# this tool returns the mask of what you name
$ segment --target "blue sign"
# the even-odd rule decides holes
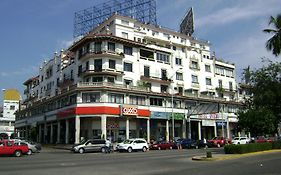
[[[151,118],[154,119],[168,119],[169,115],[169,113],[164,112],[160,112],[152,111],[151,114]]]
[[[216,122],[217,126],[226,126],[226,122],[217,122],[217,124]]]

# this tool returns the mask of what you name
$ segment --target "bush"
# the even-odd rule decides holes
[[[206,154],[207,159],[208,158],[212,158],[212,152],[211,151],[207,151]]]
[[[272,143],[272,148],[275,149],[281,149],[281,140],[279,140]]]
[[[251,144],[235,145],[226,145],[224,148],[225,153],[228,154],[242,154],[247,153],[260,151],[269,150],[273,149],[273,143],[249,143]],[[279,145],[281,148],[281,142],[275,146],[277,148]]]

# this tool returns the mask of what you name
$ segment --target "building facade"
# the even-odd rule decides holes
[[[35,135],[38,141],[48,143],[77,143],[83,138],[92,138],[96,137],[109,138],[113,141],[123,140],[127,138],[140,137],[152,140],[182,138],[190,137],[194,139],[210,138],[221,135],[229,138],[236,133],[237,118],[236,113],[240,105],[237,90],[237,84],[235,74],[235,65],[216,58],[210,51],[210,43],[173,31],[149,24],[143,24],[133,19],[115,14],[85,36],[71,45],[67,50],[55,53],[53,58],[43,63],[39,70],[39,74],[23,83],[26,87],[24,104],[26,108],[17,113],[16,128],[20,135],[28,137]]]
[[[3,90],[4,95],[3,102],[3,109],[1,110],[0,123],[0,134],[4,137],[9,137],[13,136],[14,130],[15,120],[16,116],[15,113],[18,109],[19,110],[20,97],[20,93],[15,89],[7,89]]]

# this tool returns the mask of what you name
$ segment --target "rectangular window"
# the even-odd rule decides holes
[[[176,72],[176,80],[183,80],[183,73]]]
[[[10,110],[15,110],[15,106],[13,105],[11,105],[10,108]]]
[[[87,93],[82,93],[82,102],[85,103],[100,102],[101,98],[100,93],[96,92],[91,92]]]
[[[120,94],[109,94],[108,97],[109,99],[107,100],[111,103],[116,103],[123,104],[124,102],[124,95]]]
[[[79,65],[78,70],[78,74],[79,76],[82,72],[82,65]]]
[[[101,52],[101,48],[102,42],[95,42],[94,47],[94,52],[97,53]]]
[[[122,38],[124,38],[128,39],[128,33],[124,32],[122,32]]]
[[[102,59],[95,59],[94,62],[94,71],[98,72],[102,71]]]
[[[150,98],[150,105],[155,106],[163,106],[163,99],[157,98]]]
[[[124,71],[132,72],[132,63],[128,63],[124,62]]]
[[[86,70],[89,70],[89,61],[87,61],[86,64]]]
[[[137,105],[145,105],[145,97],[139,96],[129,96],[130,104]]]
[[[222,88],[222,80],[218,80],[219,87]]]
[[[192,83],[197,83],[198,85],[198,76],[194,75],[192,75]]]
[[[109,42],[108,43],[108,50],[114,52],[115,52],[115,43]]]
[[[111,69],[115,69],[116,65],[116,61],[114,60],[109,60],[109,68]]]
[[[233,91],[233,83],[231,82],[229,82],[229,90],[232,91]]]
[[[103,77],[92,77],[92,82],[102,82],[103,81]]]
[[[146,77],[150,77],[150,67],[148,66],[144,66],[144,76]]]
[[[161,93],[167,93],[168,86],[166,85],[161,85]]]
[[[206,85],[212,86],[210,85],[212,85],[211,78],[206,78]]]
[[[209,65],[205,65],[205,71],[207,72],[211,72],[211,66]]]
[[[182,59],[180,58],[176,58],[176,65],[182,65]]]
[[[191,68],[194,69],[199,69],[198,62],[196,61],[192,61],[191,64]]]
[[[131,55],[132,55],[132,47],[126,46],[123,47],[124,54]]]
[[[162,62],[169,63],[170,62],[169,55],[167,54],[161,53],[157,53],[157,61],[164,61]]]
[[[107,77],[107,82],[112,83],[116,82],[115,81],[114,77]]]
[[[167,74],[167,70],[165,69],[161,69],[161,79],[164,80],[168,80]]]

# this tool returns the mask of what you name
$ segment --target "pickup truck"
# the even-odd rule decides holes
[[[18,145],[14,143],[16,142],[9,140],[0,140],[0,156],[3,155],[13,155],[17,157],[23,156],[21,155],[23,154],[27,154],[29,150],[28,145]]]

